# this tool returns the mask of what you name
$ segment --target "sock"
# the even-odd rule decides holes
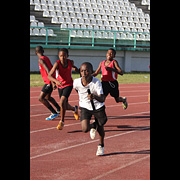
[[[104,147],[104,142],[103,144],[98,144],[102,147]]]

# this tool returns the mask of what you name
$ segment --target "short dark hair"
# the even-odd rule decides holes
[[[115,56],[116,54],[116,50],[112,48],[111,48],[107,50],[112,50]]]
[[[36,52],[40,53],[44,53],[44,50],[42,46],[37,46],[35,49]]]
[[[69,52],[67,48],[61,48],[60,47],[59,52],[62,51],[66,53],[68,56],[69,54]]]
[[[90,69],[93,74],[93,68],[92,64],[88,62],[85,62],[81,64],[82,65],[80,66],[85,65],[89,68],[87,69]]]

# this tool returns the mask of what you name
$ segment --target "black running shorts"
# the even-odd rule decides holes
[[[68,86],[62,89],[58,88],[59,97],[61,98],[61,96],[65,96],[68,100],[68,96],[69,97],[71,92],[73,88],[73,86]]]
[[[81,107],[79,108],[81,111],[80,121],[85,120],[91,120],[92,115],[94,115],[95,121],[99,124],[97,125],[102,126],[107,122],[107,118],[105,110],[105,106],[102,107],[97,110],[92,110],[92,111]]]
[[[115,98],[119,97],[119,86],[117,80],[113,81],[102,81],[102,86],[105,97],[106,96],[110,93],[111,96]]]
[[[53,84],[45,84],[42,89],[41,91],[48,94],[52,93],[53,90],[52,85]]]

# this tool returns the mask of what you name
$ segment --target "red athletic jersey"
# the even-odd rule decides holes
[[[47,72],[41,64],[39,62],[39,67],[41,74],[43,80],[45,84],[51,84],[51,81],[47,78],[48,74]],[[46,56],[41,56],[40,59],[44,60],[44,62],[47,66],[49,69],[50,71],[52,67],[52,65],[50,59]]]
[[[107,60],[105,60],[101,62],[101,69],[102,73],[101,80],[104,81],[113,81],[117,79],[117,75],[119,75],[113,71],[108,71],[104,68],[106,67],[110,67],[115,69],[114,66],[114,64],[113,64],[115,60],[112,60],[108,66],[105,66],[105,61]]]
[[[72,65],[70,60],[68,59],[67,58],[68,63],[68,67],[66,68],[62,67],[61,62],[60,64],[60,60],[57,60],[57,62],[59,66],[58,74],[56,79],[60,81],[62,84],[62,85],[60,88],[59,86],[57,87],[61,89],[66,87],[69,86],[73,86],[73,80],[71,75],[72,73]]]

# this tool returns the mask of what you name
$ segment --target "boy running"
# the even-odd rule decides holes
[[[79,72],[79,69],[74,65],[74,61],[69,59],[67,59],[69,55],[68,50],[69,49],[63,48],[59,50],[59,60],[56,61],[48,75],[48,79],[52,81],[57,85],[60,99],[61,115],[61,119],[57,127],[58,130],[62,130],[64,126],[64,119],[66,110],[70,110],[74,111],[74,115],[76,120],[80,119],[79,118],[78,111],[78,106],[72,107],[68,102],[68,97],[69,97],[73,87],[73,80],[71,76],[72,70],[72,69],[77,72]],[[54,78],[53,75],[56,71],[57,69],[58,74],[57,78]]]
[[[106,57],[107,59],[101,62],[100,63],[98,69],[91,75],[96,76],[97,76],[101,69],[102,73],[102,74],[101,78],[103,90],[105,97],[106,98],[110,92],[110,94],[113,98],[114,96],[114,98],[117,103],[122,102],[123,104],[123,109],[127,109],[128,106],[127,99],[126,97],[119,97],[119,87],[117,79],[117,76],[118,74],[123,75],[123,73],[116,60],[114,60],[115,54],[116,56],[116,52],[114,49],[110,48],[107,52]]]
[[[42,46],[37,46],[35,50],[35,54],[39,57],[38,63],[39,61],[39,67],[42,78],[45,84],[43,87],[39,96],[39,101],[51,111],[51,115],[47,118],[45,119],[47,120],[51,120],[59,116],[60,111],[60,107],[57,103],[53,97],[51,97],[52,90],[56,88],[55,84],[52,82],[47,78],[48,74],[52,67],[52,65],[48,57],[43,55],[44,54],[44,50]],[[50,103],[51,103],[56,107],[57,111],[52,107]]]
[[[86,134],[89,130],[91,139],[94,139],[96,134],[96,130],[98,131],[99,135],[100,143],[97,150],[96,154],[97,156],[105,154],[104,153],[104,140],[105,134],[104,129],[104,125],[107,121],[107,117],[105,111],[105,107],[104,102],[105,98],[100,80],[92,76],[93,70],[92,64],[87,62],[86,62],[82,64],[80,68],[80,72],[81,78],[75,79],[73,84],[73,88],[75,88],[79,95],[79,104],[81,112],[80,120],[81,122],[82,131]],[[95,118],[95,121],[91,124],[90,125],[90,121],[93,114]],[[93,110],[92,103],[91,105],[92,100],[95,108],[95,110]],[[90,90],[88,93],[88,89]]]

